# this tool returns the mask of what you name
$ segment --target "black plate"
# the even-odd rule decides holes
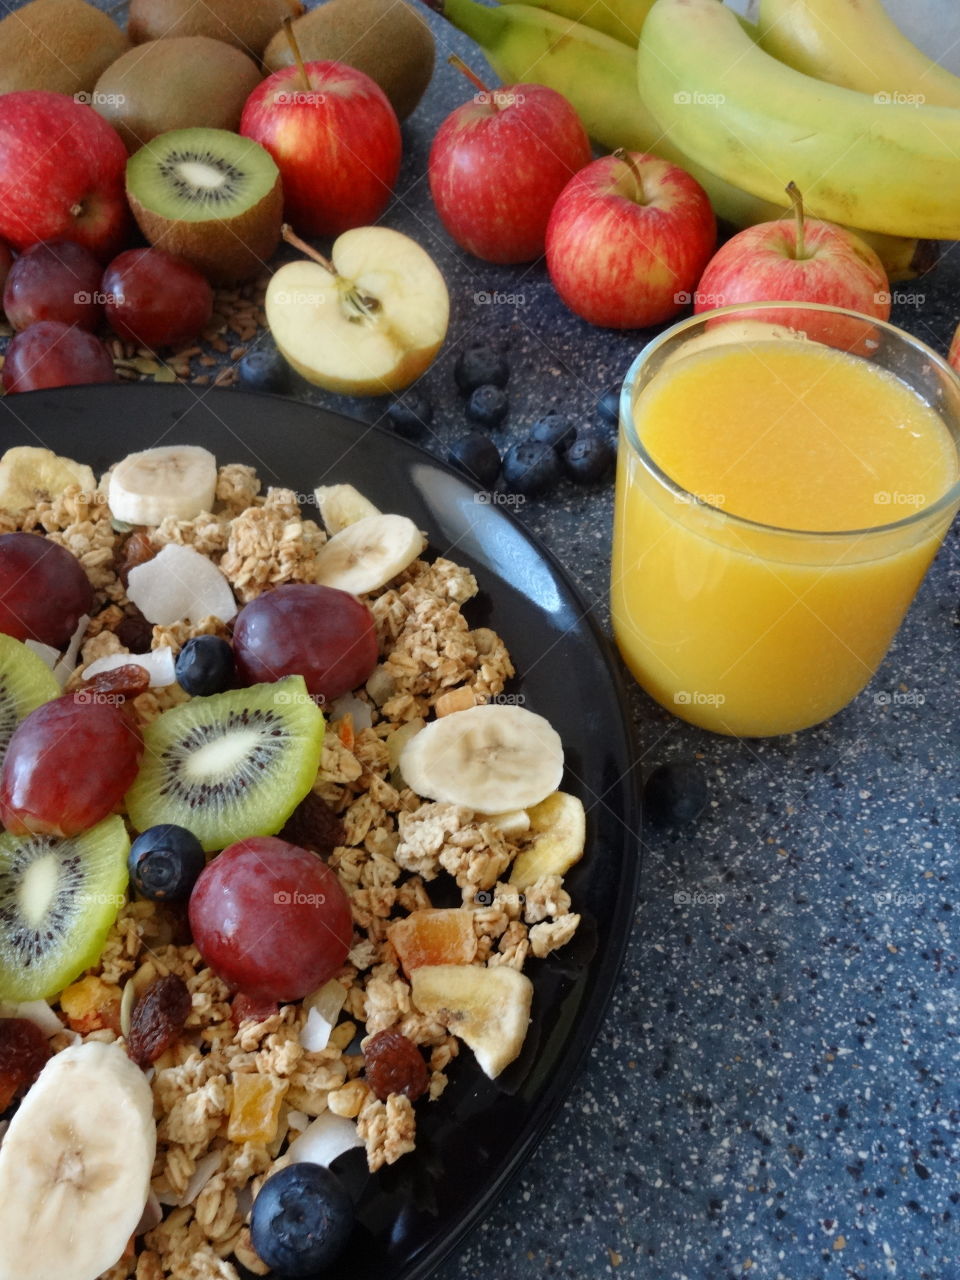
[[[588,812],[587,853],[566,880],[582,922],[571,945],[527,967],[535,986],[533,1020],[521,1057],[494,1083],[485,1079],[466,1048],[450,1070],[450,1085],[438,1103],[418,1105],[417,1151],[365,1182],[358,1208],[360,1227],[347,1264],[352,1280],[425,1280],[448,1251],[478,1222],[530,1154],[582,1065],[599,1028],[620,967],[634,911],[639,869],[639,811],[634,785],[632,735],[615,658],[558,563],[510,516],[425,452],[379,429],[296,402],[235,391],[212,391],[201,398],[185,387],[135,384],[125,387],[95,386],[19,395],[2,400],[0,444],[40,444],[102,470],[130,451],[163,443],[200,443],[221,460],[253,464],[264,481],[295,489],[307,498],[318,483],[352,482],[382,509],[406,514],[428,533],[432,549],[472,568],[482,592],[466,609],[471,625],[492,625],[504,638],[520,675],[510,689],[557,728],[567,753],[566,788],[582,797]],[[344,1171],[352,1180],[360,1174],[354,1164]]]

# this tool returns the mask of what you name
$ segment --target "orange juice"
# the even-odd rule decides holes
[[[905,382],[870,360],[812,342],[758,340],[678,351],[633,396],[633,421],[621,427],[611,598],[616,638],[629,667],[652,696],[680,716],[715,731],[750,736],[783,733],[818,723],[842,707],[868,682],[882,657],[948,525],[952,510],[941,501],[958,476],[957,447],[943,419]]]

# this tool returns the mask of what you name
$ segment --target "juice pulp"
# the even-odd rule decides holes
[[[896,530],[879,530],[929,506],[946,493],[958,473],[957,449],[943,420],[908,385],[865,359],[810,342],[761,341],[716,346],[674,358],[637,394],[634,410],[635,435],[652,460],[687,496],[673,493],[645,467],[623,426],[619,456],[611,597],[615,635],[628,666],[650,694],[681,717],[715,731],[750,736],[784,733],[818,723],[846,705],[873,676],[945,531],[951,512]]]

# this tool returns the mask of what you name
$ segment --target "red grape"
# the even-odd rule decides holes
[[[3,292],[3,309],[13,329],[22,330],[39,321],[56,320],[92,331],[96,330],[102,318],[103,308],[98,296],[103,268],[91,251],[82,245],[66,240],[54,240],[36,243],[22,253],[11,268]]]
[[[303,998],[327,982],[345,962],[352,938],[352,917],[349,902],[334,872],[315,854],[275,837],[256,837],[233,844],[208,863],[195,884],[189,903],[189,918],[194,940],[205,961],[228,983],[258,1001],[289,1001]]]
[[[378,647],[373,617],[365,605],[347,592],[316,584],[287,584],[265,593],[245,606],[237,616],[234,632],[234,648],[238,678],[245,685],[272,681],[291,674],[302,675],[311,694],[328,702],[366,682],[378,660]]]
[[[12,252],[5,242],[0,241],[0,293],[2,293],[8,273],[13,262],[13,256]]]
[[[73,634],[82,615],[91,613],[93,604],[93,588],[79,560],[66,548],[40,535],[25,533],[12,533],[0,536],[0,631],[19,640],[30,638],[60,649],[65,648]]]
[[[116,809],[135,778],[143,750],[143,737],[131,714],[115,696],[79,690],[40,706],[21,721],[12,734],[0,774],[0,820],[8,831],[47,833],[68,836],[78,834],[99,823]]]
[[[116,381],[116,373],[109,353],[101,341],[86,331],[51,319],[34,324],[15,335],[8,346],[3,371],[3,387],[8,394],[62,386]]]
[[[187,262],[156,249],[131,249],[119,255],[112,261],[103,277],[102,285],[108,322],[119,336],[150,348],[179,344],[197,336],[209,322],[213,309],[213,291],[205,277]]]

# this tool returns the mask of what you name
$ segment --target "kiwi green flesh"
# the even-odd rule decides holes
[[[50,668],[23,643],[5,634],[0,634],[0,761],[1,765],[13,732],[20,720],[44,703],[60,695],[61,690]]]
[[[126,799],[127,814],[138,832],[158,823],[174,823],[192,830],[207,851],[219,850],[239,840],[278,832],[316,780],[324,734],[324,717],[309,695],[302,677],[292,676],[279,681],[192,700],[166,712],[144,730],[145,749],[142,767]]]
[[[277,184],[278,170],[270,154],[257,143],[225,130],[198,128],[169,131],[156,137],[130,158],[127,169],[127,187],[140,205],[155,214],[174,220],[198,222],[233,217],[260,202]]]
[[[128,879],[127,862],[130,845],[123,819],[114,815],[77,837],[63,838],[46,835],[0,835],[0,1000],[23,1001],[53,997],[99,958],[105,938],[123,902]]]

